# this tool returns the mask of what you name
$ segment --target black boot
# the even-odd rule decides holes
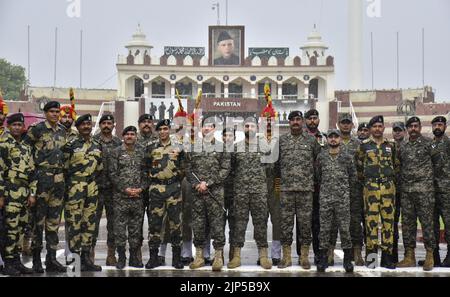
[[[139,260],[138,256],[138,252],[137,248],[130,248],[130,252],[129,265],[131,267],[139,268],[143,268],[144,267],[143,263]]]
[[[15,266],[18,271],[22,274],[33,274],[33,269],[31,269],[23,265],[23,263],[22,263],[19,255],[17,255],[14,259]]]
[[[182,263],[186,266],[190,264],[194,259],[191,257],[182,257],[181,260]]]
[[[440,267],[441,265],[441,261],[440,257],[439,248],[435,248],[433,252],[434,263],[434,267]]]
[[[389,269],[396,269],[396,266],[393,260],[393,256],[389,254],[388,253],[383,251],[382,253],[380,266]]]
[[[157,267],[161,265],[159,265],[158,254],[158,249],[150,249],[150,258],[146,265],[145,266],[146,269],[152,269]]]
[[[172,250],[172,266],[177,269],[183,269],[184,267],[184,266],[181,260],[181,248],[179,247],[173,247]]]
[[[445,259],[442,261],[441,266],[442,267],[450,267],[450,250],[448,249],[447,248],[447,253]]]
[[[82,251],[81,254],[81,271],[84,272],[97,272],[102,271],[102,267],[94,264],[92,261],[90,257],[90,251]]]
[[[67,272],[67,268],[65,267],[57,261],[56,256],[56,250],[48,250],[47,252],[45,264],[46,266],[46,272],[52,272],[63,273]]]
[[[328,267],[328,251],[327,249],[323,249],[319,251],[319,252],[317,264],[317,271],[320,272],[325,272],[327,267]]]
[[[4,268],[2,269],[2,273],[3,275],[12,276],[20,276],[21,274],[21,273],[17,268],[15,264],[15,259],[4,259]]]
[[[392,262],[396,263],[400,262],[398,260],[398,247],[395,247],[394,245],[392,257]]]
[[[117,247],[118,256],[118,260],[116,266],[116,268],[121,270],[125,268],[126,264],[126,258],[125,247]]]
[[[39,250],[33,250],[33,271],[36,273],[44,273],[44,270],[42,266],[41,257],[41,251]]]
[[[352,257],[352,249],[344,249],[344,255],[343,266],[344,268],[347,273],[351,273],[354,271],[354,267],[351,261]]]
[[[165,266],[165,257],[163,256],[158,256],[159,267],[160,266]]]

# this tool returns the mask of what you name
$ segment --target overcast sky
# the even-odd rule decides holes
[[[211,9],[213,3],[219,1],[222,15],[221,22],[225,24],[225,0],[38,0],[0,0],[0,56],[15,64],[27,67],[27,26],[31,25],[31,84],[35,86],[52,86],[54,73],[54,30],[58,27],[57,87],[79,86],[79,40],[80,30],[84,31],[83,87],[94,88],[117,88],[116,70],[115,65],[118,54],[127,54],[124,46],[131,38],[139,21],[147,35],[148,42],[154,46],[152,55],[162,56],[164,46],[208,46],[208,26],[217,24],[217,13]],[[450,0],[362,0],[366,9],[370,1],[378,1],[381,5],[381,14],[379,18],[364,17],[364,88],[371,88],[370,31],[374,33],[375,89],[396,88],[396,32],[400,31],[400,87],[405,88],[422,87],[422,58],[421,31],[424,27],[426,33],[425,62],[425,82],[435,89],[438,101],[450,101]],[[336,73],[336,89],[347,89],[347,0],[229,0],[228,25],[246,25],[246,47],[289,47],[292,56],[298,55],[315,22],[329,48],[329,53],[335,57]],[[81,16],[70,18],[65,11],[72,1],[79,1],[81,5]]]

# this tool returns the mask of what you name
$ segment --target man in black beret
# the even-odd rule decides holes
[[[219,35],[217,41],[217,51],[220,57],[214,59],[214,65],[239,65],[240,61],[239,57],[234,53],[235,47],[233,39],[227,31],[222,31]]]
[[[56,252],[59,242],[58,233],[66,188],[64,178],[64,163],[61,149],[66,142],[66,133],[64,128],[59,124],[60,104],[55,101],[51,101],[44,106],[45,116],[46,120],[30,126],[24,139],[26,143],[30,145],[34,151],[34,160],[36,168],[37,190],[37,201],[36,206],[33,210],[33,238],[32,242],[33,264],[33,270],[37,273],[44,273],[41,261],[41,253],[43,246],[43,236],[45,228],[46,251],[47,249],[46,262],[46,272],[58,272],[62,273],[66,272],[66,268],[59,263],[56,258]]]
[[[450,150],[450,141],[446,134],[447,124],[446,118],[442,116],[437,116],[432,121],[432,130],[434,137],[432,144],[432,159],[435,176],[434,174],[435,194],[435,209],[433,214],[434,222],[434,232],[437,242],[436,247],[433,253],[435,266],[450,267],[450,204],[448,198],[448,194],[450,191],[450,162],[448,158]],[[447,255],[441,264],[439,252],[440,224],[440,217],[442,217],[445,229],[445,236],[447,243]]]
[[[144,114],[139,117],[138,123],[139,125],[139,132],[137,141],[138,145],[142,146],[144,148],[152,142],[157,141],[158,137],[157,133],[155,133],[154,128],[154,117],[149,114]]]
[[[358,127],[357,136],[358,134],[358,139],[361,141],[365,140],[365,139],[369,138],[370,134],[369,126],[368,123],[361,123]]]
[[[36,183],[34,177],[34,168],[32,149],[22,141],[22,137],[24,126],[24,116],[20,113],[10,115],[7,119],[9,133],[4,136],[0,144],[0,170],[2,173],[2,178],[0,182],[0,212],[2,212],[2,221],[0,221],[0,241],[0,251],[5,264],[2,274],[13,276],[19,276],[22,274],[32,274],[33,270],[23,265],[20,256],[20,252],[22,244],[21,240],[25,231],[24,226],[28,225],[28,208],[34,206],[36,202]],[[3,172],[9,172],[9,174],[3,174]]]
[[[122,140],[112,133],[115,127],[115,120],[113,114],[104,114],[99,121],[100,132],[92,137],[101,144],[103,157],[103,165],[104,169],[98,178],[99,196],[96,217],[96,226],[91,253],[91,259],[95,260],[95,249],[99,232],[99,228],[104,208],[106,213],[107,233],[107,249],[106,266],[115,266],[117,262],[115,255],[114,225],[113,196],[113,187],[109,173],[109,156],[112,150],[118,147],[122,144]]]

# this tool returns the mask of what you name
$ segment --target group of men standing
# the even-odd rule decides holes
[[[0,246],[4,262],[3,275],[17,275],[44,272],[41,260],[44,231],[46,244],[45,271],[63,273],[68,269],[57,261],[58,232],[63,212],[66,235],[66,255],[80,255],[81,271],[101,271],[101,266],[95,265],[95,251],[102,213],[106,209],[108,250],[106,265],[123,269],[126,265],[126,246],[129,246],[129,266],[142,268],[143,225],[145,214],[148,220],[149,259],[144,268],[152,269],[165,263],[165,250],[168,242],[172,247],[172,265],[179,270],[188,265],[192,270],[211,264],[213,271],[220,271],[224,265],[225,227],[228,221],[230,252],[227,267],[231,269],[241,266],[241,252],[250,215],[254,226],[254,237],[258,250],[258,264],[265,269],[288,267],[292,265],[291,248],[295,224],[299,265],[304,269],[310,269],[309,251],[312,244],[317,271],[325,271],[329,265],[334,265],[334,250],[339,232],[344,256],[343,266],[347,272],[352,272],[355,266],[370,265],[381,247],[381,266],[391,269],[416,266],[415,251],[418,218],[421,223],[426,252],[423,270],[430,270],[435,266],[450,267],[450,255],[441,263],[439,252],[439,217],[445,222],[446,241],[450,243],[450,142],[445,135],[446,119],[439,116],[432,120],[434,140],[422,136],[420,118],[412,117],[405,123],[393,124],[394,142],[384,138],[384,120],[382,116],[375,117],[367,124],[358,125],[358,138],[352,136],[353,122],[350,114],[340,114],[338,128],[322,133],[318,130],[320,121],[317,109],[306,112],[294,111],[289,114],[290,132],[277,138],[269,129],[258,135],[258,118],[249,118],[244,123],[244,140],[236,143],[236,130],[223,129],[221,142],[215,136],[217,121],[208,119],[201,120],[200,149],[194,131],[187,131],[186,135],[170,134],[174,124],[168,119],[159,121],[154,129],[154,119],[149,113],[139,117],[138,128],[129,125],[122,132],[122,139],[112,135],[115,125],[113,115],[103,115],[99,121],[101,132],[92,137],[92,119],[90,115],[76,116],[71,108],[52,101],[44,106],[46,120],[32,126],[24,134],[24,117],[20,113],[11,115],[6,119],[8,131],[2,130],[0,145],[0,213],[4,216],[1,233],[6,238],[4,246]],[[31,225],[33,269],[25,268],[20,258],[24,233],[27,225]],[[401,212],[405,258],[398,263],[398,225]],[[271,259],[267,237],[267,225],[269,216],[273,225]],[[208,259],[211,240],[215,251],[212,263]],[[194,259],[191,252],[192,242],[196,249]],[[187,117],[182,111],[174,117]],[[378,234],[381,222],[381,244]],[[176,133],[183,127],[176,124]],[[362,257],[364,242],[366,258]],[[2,111],[0,120],[6,120]]]

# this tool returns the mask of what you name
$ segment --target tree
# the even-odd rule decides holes
[[[26,83],[25,68],[19,65],[13,65],[5,59],[0,59],[0,89],[2,90],[3,96],[5,100],[17,100],[20,98],[20,94],[24,88]]]

